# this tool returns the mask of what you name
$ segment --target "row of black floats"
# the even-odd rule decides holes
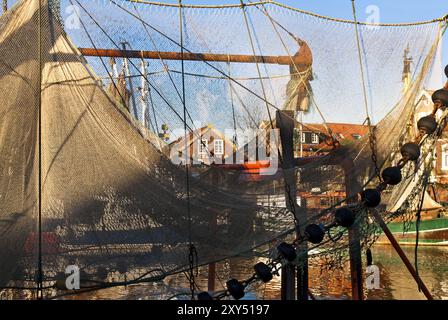
[[[258,280],[266,283],[272,280],[274,274],[277,275],[282,266],[282,260],[292,264],[297,259],[297,255],[295,246],[303,241],[308,241],[314,244],[318,244],[322,242],[327,232],[332,228],[337,226],[349,228],[354,224],[357,210],[353,208],[373,208],[378,206],[381,201],[381,192],[385,190],[388,185],[396,185],[401,182],[402,178],[401,170],[409,161],[417,161],[420,156],[420,147],[425,137],[434,133],[437,129],[442,130],[445,125],[444,121],[440,122],[440,127],[436,120],[436,114],[439,109],[444,110],[448,107],[448,81],[445,88],[435,91],[432,95],[432,99],[434,106],[432,113],[419,119],[417,125],[419,132],[413,141],[403,144],[400,150],[402,158],[398,162],[396,166],[391,166],[384,169],[381,174],[382,180],[376,188],[367,188],[360,192],[360,201],[359,205],[350,207],[346,206],[338,208],[334,211],[334,221],[327,225],[309,224],[305,229],[305,233],[303,238],[297,240],[292,244],[284,242],[280,243],[277,247],[278,256],[269,263],[258,262],[254,267],[254,273],[249,279],[242,281],[235,279],[231,279],[226,282],[226,291],[214,297],[207,292],[202,292],[197,295],[198,300],[208,300],[219,299],[230,296],[237,300],[244,297],[246,287],[251,283]],[[448,66],[446,66],[445,71],[448,78]]]

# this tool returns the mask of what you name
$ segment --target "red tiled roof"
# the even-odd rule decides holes
[[[353,141],[357,140],[354,135],[364,136],[369,133],[369,129],[367,125],[352,124],[344,123],[326,123],[327,126],[332,132],[340,141],[347,140]],[[320,133],[328,137],[328,132],[323,124],[304,124],[304,128],[303,131],[311,131],[315,133]]]

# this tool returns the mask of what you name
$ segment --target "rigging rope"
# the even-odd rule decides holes
[[[342,23],[363,25],[370,26],[395,27],[408,26],[415,26],[434,23],[448,20],[448,15],[444,15],[443,17],[427,20],[414,22],[402,23],[381,23],[357,22],[350,20],[330,17],[314,13],[309,11],[303,10],[274,1],[261,1],[257,2],[246,3],[246,6],[256,6],[263,5],[267,4],[276,6],[293,11],[308,15],[325,20]],[[239,4],[207,5],[183,4],[183,7],[188,8],[200,8],[204,9],[223,8],[236,8],[242,6]],[[168,7],[177,7],[177,5],[173,4],[152,1],[140,0],[125,0],[125,1],[157,6]]]
[[[192,241],[192,220],[191,213],[190,192],[189,169],[188,158],[189,154],[188,150],[189,146],[188,144],[187,129],[187,113],[185,89],[185,76],[184,59],[181,60],[182,82],[182,98],[184,117],[184,128],[185,158],[186,185],[187,201],[188,234],[189,248],[189,278],[191,295],[191,299],[195,301],[195,261],[197,261],[197,252],[195,247]],[[183,59],[183,23],[182,0],[179,0],[179,28],[180,36],[181,52],[181,56]]]
[[[307,93],[319,114],[322,119],[324,128],[325,128],[333,141],[335,139],[332,133],[327,124],[327,122],[324,116],[314,98],[313,94],[305,82],[305,76],[307,76],[309,72],[312,72],[311,67],[304,72],[300,72],[292,57],[292,56],[282,37],[278,31],[275,25],[276,24],[286,32],[296,41],[298,40],[298,37],[289,31],[282,25],[271,16],[268,12],[264,5],[262,3],[262,7],[264,10],[264,14],[267,16],[271,23],[275,32],[287,54],[299,77],[301,85],[306,89]],[[297,92],[299,86],[297,86],[291,94],[292,98]],[[302,126],[302,121],[300,121]],[[256,8],[258,9],[258,5]]]
[[[42,254],[42,65],[43,67],[42,58],[42,13],[43,1],[39,0],[38,17],[38,72],[39,76],[38,79],[38,88],[39,92],[37,97],[38,103],[38,258],[37,293],[37,299],[43,299],[43,277]]]
[[[236,121],[235,112],[234,99],[233,94],[232,85],[231,81],[228,81],[229,85],[229,91],[231,100],[232,114],[234,130],[233,144],[235,149],[237,146],[237,132]],[[228,66],[228,70],[229,78],[231,77],[231,70],[230,57],[228,63],[227,61]]]
[[[194,136],[195,132],[187,123],[183,121],[183,118],[175,109],[169,102],[165,96],[150,82],[147,76],[143,75],[135,64],[132,60],[129,60],[129,63],[131,63],[133,67],[137,70],[138,74],[144,78],[150,86],[159,96],[165,103],[174,113],[180,120],[184,122],[187,127],[193,134]],[[83,10],[87,15],[94,23],[104,34],[111,42],[117,49],[121,50],[119,46],[104,29],[98,22],[85,8],[78,0],[74,0]],[[111,2],[115,4],[112,0]],[[122,9],[126,11],[123,7]],[[72,0],[69,1],[72,2]],[[135,14],[134,17],[136,17]],[[182,47],[185,49],[183,46]]]
[[[281,109],[271,103],[255,92],[241,83],[230,77],[223,71],[216,67],[214,65],[203,59],[199,60],[204,63],[208,66],[222,75],[231,81],[247,91],[259,99],[263,101],[271,107],[277,110]],[[113,0],[110,0],[110,2],[135,18],[141,21],[150,28],[158,33],[170,41],[178,46],[181,46],[178,42],[156,28],[150,24],[136,16],[136,15],[117,3]],[[193,52],[184,47],[184,50],[189,53]]]
[[[363,94],[365,110],[367,118],[366,118],[369,131],[369,145],[371,149],[371,158],[375,168],[375,173],[381,183],[382,182],[380,169],[377,162],[376,149],[376,139],[374,130],[375,130],[372,126],[368,108],[367,95],[365,80],[364,68],[363,65],[361,48],[360,43],[360,37],[358,27],[356,11],[355,4],[355,0],[351,0],[352,10],[353,16],[355,23],[354,25],[356,38],[356,42],[358,54],[358,60],[360,69]]]
[[[142,23],[144,29],[150,41],[154,47],[161,62],[163,66],[165,66],[168,66],[167,65],[161,55],[157,45],[155,41],[148,30],[146,25]],[[173,78],[169,71],[170,69],[166,67],[165,70],[169,78],[169,79],[173,86],[181,102],[182,102],[182,98],[178,88],[175,83]],[[197,130],[195,126],[194,122],[187,108],[187,114],[189,118],[194,129]],[[134,3],[133,5],[134,9],[138,16],[140,17],[140,14],[135,5]]]

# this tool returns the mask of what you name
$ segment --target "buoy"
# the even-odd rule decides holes
[[[367,207],[375,207],[379,205],[381,201],[381,195],[379,191],[375,189],[366,189],[361,192],[361,199]]]
[[[401,182],[402,178],[401,169],[398,167],[388,167],[384,169],[382,173],[382,178],[387,184],[392,185],[396,185]]]
[[[203,301],[209,300],[213,300],[213,297],[207,292],[201,292],[197,294],[197,299]]]
[[[426,116],[421,118],[420,118],[417,124],[418,129],[421,130],[427,134],[432,134],[437,128],[437,123],[434,117],[432,116]]]
[[[338,208],[335,212],[335,219],[337,224],[343,227],[348,228],[352,226],[355,220],[355,216],[354,212],[350,209],[346,207],[340,207],[342,208]]]
[[[409,160],[413,161],[417,160],[420,156],[420,146],[417,144],[412,142],[404,144],[401,148],[400,151],[403,157],[407,158]]]
[[[305,233],[307,237],[307,240],[312,243],[315,244],[322,242],[323,238],[324,238],[325,234],[324,230],[318,225],[316,224],[309,224],[305,229]]]
[[[238,300],[244,297],[245,293],[244,290],[244,286],[238,280],[234,279],[231,279],[226,282],[226,286],[228,291],[232,297],[236,300]]]
[[[367,266],[368,266],[372,265],[373,261],[371,249],[369,247],[366,251],[366,258],[367,264],[366,262]]]
[[[260,280],[265,283],[266,283],[272,280],[273,276],[270,268],[269,267],[269,266],[262,262],[258,262],[254,267],[255,272]]]
[[[435,103],[439,100],[443,107],[447,107],[448,105],[448,90],[444,89],[440,89],[435,91],[434,92],[432,95],[432,99],[433,103]]]
[[[295,260],[297,256],[295,248],[292,245],[285,242],[281,242],[277,247],[277,249],[280,255],[284,258],[289,261],[291,261]]]

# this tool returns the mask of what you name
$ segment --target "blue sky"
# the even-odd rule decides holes
[[[364,106],[354,31],[352,25],[331,23],[278,8],[271,13],[292,32],[306,39],[314,50],[313,80],[312,86],[316,102],[328,122],[362,123],[366,117]],[[401,95],[402,84],[401,80],[403,51],[409,44],[416,68],[420,66],[435,36],[434,28],[427,25],[421,28],[384,28],[380,30],[361,30],[363,54],[368,90],[367,94],[370,113],[374,121],[379,120],[395,105]],[[239,10],[185,11],[185,46],[195,52],[211,52],[252,54]],[[179,51],[178,47],[152,31],[158,47],[153,46],[140,22],[104,0],[82,0],[83,5],[98,19],[115,41],[128,40],[133,50],[144,50]],[[229,115],[231,100],[228,81],[188,77],[186,88],[187,103],[191,108],[192,118],[203,123],[211,123],[225,127],[233,127]],[[414,22],[442,17],[448,12],[448,1],[436,0],[421,1],[399,0],[356,0],[359,21],[366,21],[372,14],[366,10],[373,7],[378,9],[380,23]],[[286,5],[327,16],[352,20],[351,0],[280,0]],[[270,55],[285,55],[284,50],[272,28],[261,13],[253,8],[249,13],[259,53]],[[139,5],[139,15],[174,39],[179,38],[177,9],[162,8],[157,6]],[[289,78],[288,67],[264,64],[261,71],[264,76],[287,76],[272,79],[266,83],[268,100],[277,105],[281,106],[285,97],[286,84]],[[152,76],[151,81],[177,111],[182,114],[182,105],[169,79],[164,73]],[[160,96],[152,94],[160,122],[170,123],[172,128],[182,125]],[[254,65],[216,63],[216,67],[241,78],[258,76]],[[115,48],[83,11],[81,17],[99,47]],[[252,110],[266,110],[265,105],[237,86],[233,86],[243,101]],[[186,72],[218,76],[216,72],[202,63],[185,62]],[[81,47],[91,46],[82,29],[67,31],[75,44]],[[182,0],[190,4],[235,4],[240,0]],[[304,117],[304,121],[310,123],[323,121],[313,107],[311,112]],[[148,72],[158,72],[164,67],[160,60],[149,60]],[[100,77],[107,73],[97,59],[88,59]],[[261,96],[260,80],[243,82]],[[284,35],[291,52],[297,51],[297,44]],[[247,113],[237,100],[235,106],[237,115]],[[171,60],[168,64],[172,70],[180,70],[179,62]],[[64,9],[70,0],[61,0],[64,20],[68,14]],[[175,73],[171,75],[179,88],[181,82],[181,76]],[[445,35],[443,52],[448,54],[447,39]],[[134,89],[140,85],[140,78],[135,78]],[[159,0],[163,2],[176,4],[178,0]],[[448,64],[448,55],[444,54],[443,64]],[[135,63],[139,69],[140,61],[136,59]],[[138,70],[130,70],[136,75]]]
[[[366,118],[353,25],[333,23],[272,6],[271,14],[291,32],[305,39],[314,50],[313,80],[312,85],[315,101],[327,122],[362,123]],[[418,70],[435,37],[436,25],[432,24],[410,28],[386,28],[376,29],[360,28],[361,39],[368,90],[368,105],[373,121],[380,120],[398,101],[401,96],[402,84],[401,80],[403,51],[409,45],[414,62],[414,70]],[[236,8],[223,10],[185,10],[185,46],[194,52],[206,52],[252,54],[240,10]],[[83,4],[117,42],[126,39],[133,50],[144,50],[179,51],[178,47],[163,37],[151,31],[158,48],[152,44],[140,22],[114,5],[102,0],[81,0]],[[187,77],[186,98],[193,119],[203,123],[211,123],[221,128],[233,127],[229,115],[232,98],[229,94],[229,84],[227,80]],[[448,2],[434,1],[427,3],[412,1],[372,1],[356,0],[358,19],[365,22],[373,14],[366,9],[376,7],[380,23],[410,22],[434,19],[448,13]],[[268,55],[285,55],[284,49],[272,27],[261,13],[252,7],[248,12],[257,52]],[[327,16],[352,20],[351,0],[281,0],[286,5]],[[154,6],[138,5],[138,15],[174,39],[179,39],[178,9]],[[288,66],[263,65],[261,69],[262,76],[277,76],[265,82],[267,100],[281,107],[285,98],[285,88],[289,79]],[[182,104],[175,93],[170,79],[163,73],[151,77],[151,83],[156,86],[178,112],[182,114]],[[215,63],[217,67],[237,78],[256,78],[257,72],[255,65]],[[182,124],[158,94],[152,94],[160,122],[170,123],[170,127],[176,128]],[[265,118],[266,105],[241,88],[233,86],[253,114],[260,116],[255,122]],[[98,46],[114,48],[114,44],[110,42],[82,10],[81,18]],[[194,62],[185,62],[186,72],[215,76],[219,75],[206,64]],[[70,36],[77,46],[92,46],[82,30],[68,30]],[[186,4],[236,4],[239,0],[218,1],[214,0],[183,0]],[[302,119],[308,124],[323,121],[316,107]],[[260,80],[241,80],[259,96],[263,95]],[[164,68],[160,60],[148,60],[148,72],[156,72]],[[283,34],[290,51],[295,52],[298,46],[291,38]],[[237,116],[248,114],[236,97],[235,107]],[[104,77],[105,73],[98,61],[90,59],[91,65]],[[170,69],[180,71],[179,61],[168,61]],[[173,72],[172,76],[178,87],[181,85],[181,76]],[[140,79],[135,78],[135,89],[139,86]],[[177,4],[177,0],[168,0],[164,3]],[[141,61],[133,61],[139,66]],[[63,11],[64,20],[67,12]]]
[[[355,0],[357,10],[358,20],[365,21],[368,16],[366,9],[373,4],[379,8],[380,22],[385,23],[411,22],[434,19],[442,17],[448,13],[448,1],[442,0],[427,0],[423,1],[409,0]],[[293,7],[332,17],[347,19],[352,19],[351,0],[279,0],[279,2]],[[214,4],[237,3],[240,0],[183,0],[183,3],[194,4]],[[448,46],[447,35],[444,40],[443,52],[448,53]],[[444,54],[443,59],[444,65],[448,64],[448,55]],[[159,1],[160,2],[173,3],[177,3],[177,0]]]

